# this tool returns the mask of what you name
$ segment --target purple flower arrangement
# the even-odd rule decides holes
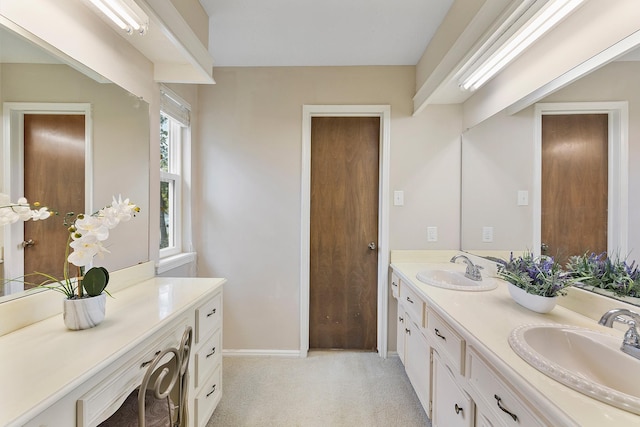
[[[536,256],[529,252],[525,252],[522,256],[516,257],[511,253],[509,261],[501,262],[498,268],[498,277],[503,279],[530,294],[546,297],[553,297],[566,294],[565,288],[571,286],[578,281],[571,273],[564,271],[560,265],[555,262],[554,258],[546,255]]]
[[[618,296],[640,297],[640,271],[634,260],[630,264],[626,259],[622,259],[618,256],[612,258],[607,256],[606,252],[599,254],[592,253],[579,256],[571,256],[567,264],[567,268],[580,284],[582,284],[611,291]]]

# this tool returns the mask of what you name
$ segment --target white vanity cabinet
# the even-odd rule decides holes
[[[193,411],[194,425],[198,427],[205,426],[213,413],[222,396],[222,340],[222,293],[219,293],[196,309],[196,322],[194,354],[194,387],[191,391],[191,401],[193,401]]]
[[[139,269],[143,269],[144,273],[153,274],[153,262],[146,266],[134,267],[136,281],[113,292],[113,298],[108,299],[106,320],[95,328],[81,331],[70,331],[65,328],[61,314],[37,322],[0,337],[0,375],[3,385],[0,389],[0,426],[94,427],[113,413],[130,393],[139,385],[145,372],[145,362],[151,361],[157,352],[170,347],[178,346],[186,327],[193,327],[193,338],[189,369],[188,426],[205,426],[221,397],[222,387],[221,380],[222,300],[224,279],[194,278],[165,278],[151,277],[139,279]]]
[[[432,353],[432,359],[433,373],[432,422],[433,427],[474,427],[474,402],[460,387],[454,373],[451,369],[439,355],[435,348]]]
[[[422,333],[420,327],[412,320],[410,316],[406,316],[409,317],[405,333],[405,369],[413,387],[425,411],[428,415],[430,411],[431,387],[430,346],[426,338]]]
[[[391,281],[397,283],[400,291],[395,295],[398,300],[397,339],[397,348],[399,356],[404,364],[407,375],[427,415],[430,413],[431,389],[431,379],[430,346],[424,334],[424,319],[425,303],[416,293],[407,286],[404,286],[399,278],[395,277]]]

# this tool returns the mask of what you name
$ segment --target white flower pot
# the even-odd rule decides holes
[[[520,305],[532,311],[544,314],[550,312],[555,306],[557,302],[557,297],[548,297],[530,294],[524,290],[516,286],[511,283],[507,283],[510,294],[514,301]]]
[[[105,319],[106,301],[106,294],[102,294],[94,297],[75,299],[63,299],[64,306],[63,315],[65,326],[71,330],[79,330],[92,328],[100,324]]]

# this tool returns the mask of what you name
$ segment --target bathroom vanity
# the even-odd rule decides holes
[[[562,384],[539,371],[526,362],[512,350],[508,341],[511,331],[522,325],[554,324],[577,326],[613,336],[622,343],[623,331],[601,327],[596,320],[608,309],[625,305],[614,301],[599,302],[597,307],[586,301],[575,304],[575,296],[568,296],[567,306],[580,305],[581,314],[558,304],[549,314],[539,314],[521,307],[510,298],[505,282],[492,290],[476,292],[447,289],[426,284],[416,279],[418,273],[426,269],[449,270],[464,273],[465,265],[449,263],[453,251],[432,252],[426,255],[413,251],[392,252],[391,275],[391,291],[398,304],[397,321],[397,349],[409,378],[434,427],[475,426],[481,427],[512,426],[640,426],[640,416],[599,401]],[[489,262],[482,274],[491,276],[491,266]]]
[[[168,347],[178,346],[186,327],[193,327],[193,340],[189,365],[188,426],[205,426],[221,397],[222,337],[222,290],[225,279],[203,278],[155,278],[153,263],[149,262],[113,273],[109,287],[114,297],[107,300],[106,320],[95,328],[79,331],[65,329],[61,312],[0,336],[0,426],[27,426],[84,427],[97,425],[118,409],[127,396],[139,385],[146,370],[146,364],[160,351]],[[11,304],[21,304],[16,300],[0,305],[4,319],[11,315]],[[53,310],[48,302],[31,302],[43,311]],[[61,295],[55,294],[56,305],[62,306]]]

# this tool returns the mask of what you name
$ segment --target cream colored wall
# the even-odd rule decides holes
[[[527,206],[517,206],[517,190],[529,191],[530,202],[533,198],[533,139],[534,133],[533,110],[530,109],[513,116],[501,112],[464,133],[462,137],[462,249],[472,251],[495,249],[514,250],[531,249],[533,232],[532,226],[533,212],[531,203]],[[494,228],[494,238],[492,243],[482,242],[482,229],[486,225]]]
[[[208,15],[198,0],[171,0],[171,2],[178,11],[189,24],[190,27],[204,46],[208,46],[209,42],[209,20]]]
[[[121,194],[141,207],[141,213],[132,221],[121,225],[111,233],[107,246],[113,252],[102,259],[95,258],[96,265],[103,265],[112,270],[123,268],[148,260],[149,224],[150,215],[149,196],[149,150],[148,105],[115,85],[98,83],[65,65],[2,64],[2,102],[75,103],[91,103],[93,126],[93,207],[98,209],[111,203],[112,197]],[[62,217],[49,219],[55,221],[62,221]],[[61,182],[60,186],[73,184]]]
[[[534,107],[530,107],[515,115],[509,116],[501,112],[464,133],[463,156],[463,250],[488,249],[521,250],[532,248],[532,206],[516,206],[516,191],[520,189],[529,190],[529,201],[533,198],[533,175]],[[614,62],[600,69],[541,101],[552,102],[629,101],[629,192],[629,249],[632,259],[640,259],[640,170],[635,167],[640,161],[640,88],[637,84],[637,77],[640,72],[640,62]],[[495,229],[494,244],[481,243],[480,229],[484,225],[493,225]]]
[[[440,26],[432,38],[416,66],[416,87],[420,88],[434,71],[444,57],[456,42],[467,26],[481,8],[485,2],[484,0],[455,0]]]
[[[414,67],[300,67],[296,68],[220,68],[215,70],[217,85],[201,86],[198,92],[201,142],[195,148],[195,228],[198,239],[198,275],[203,276],[223,276],[229,279],[225,292],[225,349],[299,350],[301,183],[302,105],[307,104],[391,104],[391,189],[405,190],[405,207],[391,207],[390,220],[391,248],[458,248],[459,152],[460,109],[454,106],[433,107],[417,117],[411,117],[415,78]],[[426,241],[426,225],[440,226],[440,241],[429,245]]]

